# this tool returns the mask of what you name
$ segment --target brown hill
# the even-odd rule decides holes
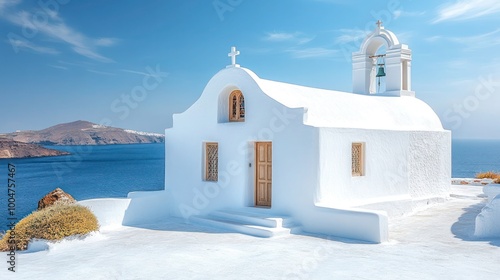
[[[75,122],[60,124],[38,131],[24,131],[5,134],[3,136],[13,140],[26,143],[30,143],[46,145],[94,145],[117,144],[152,143],[160,143],[164,142],[164,136],[160,134],[146,133],[99,125],[85,121],[75,121]]]
[[[54,156],[65,155],[70,154],[63,151],[59,151],[45,148],[39,145],[35,144],[24,143],[4,138],[0,138],[0,158],[22,158],[35,157]]]

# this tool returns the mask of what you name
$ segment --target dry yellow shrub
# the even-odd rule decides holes
[[[15,227],[15,239],[16,250],[26,250],[29,241],[35,238],[39,239],[54,240],[58,240],[73,235],[83,235],[98,230],[99,227],[97,219],[93,213],[86,207],[76,204],[55,203],[56,204],[38,211],[35,211],[18,222]],[[9,251],[9,239],[11,234],[9,229],[0,241],[0,251]]]
[[[483,172],[476,174],[476,178],[479,179],[485,179],[487,178],[492,179],[496,179],[500,178],[500,174],[496,173],[492,171],[487,171],[489,172]]]

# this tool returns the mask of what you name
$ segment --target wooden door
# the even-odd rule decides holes
[[[271,207],[272,187],[272,142],[255,142],[255,151],[256,159],[255,157],[256,185],[255,202],[256,206],[264,206]]]

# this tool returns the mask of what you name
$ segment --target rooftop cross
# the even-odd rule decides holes
[[[231,65],[227,67],[236,67],[240,66],[236,64],[236,56],[240,54],[240,52],[235,49],[237,48],[233,46],[232,48],[231,46],[231,52],[229,53],[228,54],[229,57],[231,57]]]
[[[376,24],[380,30],[381,26],[382,28],[383,22],[379,20],[376,22]]]

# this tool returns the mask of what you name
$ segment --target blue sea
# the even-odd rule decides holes
[[[19,220],[37,208],[37,202],[47,193],[58,187],[69,193],[77,200],[110,197],[126,197],[128,192],[135,191],[161,190],[164,186],[164,161],[165,155],[164,144],[135,144],[133,145],[78,146],[46,146],[50,148],[64,150],[70,152],[68,156],[23,159],[0,160],[0,230],[6,230],[8,209],[7,200],[7,187],[8,163],[14,164],[16,168],[15,176],[16,184],[16,216]],[[492,171],[500,172],[500,140],[491,141],[483,140],[453,140],[452,145],[452,177],[474,177],[477,172]]]
[[[66,156],[20,159],[0,159],[0,231],[5,230],[8,224],[7,220],[8,208],[7,199],[8,163],[14,164],[16,169],[15,176],[16,185],[15,190],[16,207],[15,217],[20,219],[37,209],[37,202],[46,194],[58,187],[71,195],[77,200],[111,197],[126,197],[129,191],[141,191],[160,190],[164,188],[164,165],[165,153],[164,144],[132,144],[130,145],[77,146],[46,146],[46,147],[70,152],[71,155]]]
[[[469,177],[475,177],[476,174],[480,172],[492,171],[500,173],[500,140],[452,140],[452,177],[456,178]]]

